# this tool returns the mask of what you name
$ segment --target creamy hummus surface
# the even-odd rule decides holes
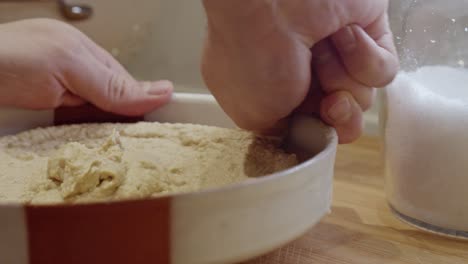
[[[18,202],[38,204],[64,202],[68,203],[101,201],[150,197],[170,193],[194,191],[206,188],[225,185],[268,174],[289,168],[297,164],[296,155],[284,152],[278,145],[279,141],[271,138],[260,137],[246,131],[188,124],[167,124],[143,122],[134,124],[85,124],[34,129],[12,136],[0,137],[0,202]]]

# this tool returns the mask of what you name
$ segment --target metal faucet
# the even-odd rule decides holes
[[[84,20],[89,18],[93,14],[93,10],[91,6],[82,4],[73,4],[68,2],[70,1],[66,0],[58,0],[58,4],[63,17],[67,19],[67,20],[71,20],[75,21],[78,20]]]
[[[26,2],[49,1],[56,1],[61,14],[66,20],[71,21],[85,20],[91,17],[93,13],[93,9],[91,6],[83,4],[78,4],[72,3],[68,0],[0,0],[0,2]]]

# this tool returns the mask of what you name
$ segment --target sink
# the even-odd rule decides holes
[[[123,0],[75,0],[71,3],[87,4],[93,8],[94,14],[91,18],[81,21],[69,22],[81,30],[116,57],[136,78],[152,80],[157,79],[168,79],[174,81],[176,92],[208,93],[201,77],[199,67],[205,27],[205,17],[201,1],[142,0],[131,1]],[[58,9],[56,0],[0,0],[0,23],[19,19],[35,17],[48,17],[64,20]],[[373,135],[378,135],[378,108],[381,101],[377,101],[373,108],[364,115],[365,133]],[[401,12],[400,0],[391,0],[390,12]],[[398,17],[391,22],[392,26],[398,22]]]
[[[202,47],[205,24],[205,18],[202,6],[200,1],[140,0],[135,1],[119,0],[76,0],[72,3],[87,4],[93,8],[93,16],[88,19],[80,21],[67,21],[81,30],[111,53],[136,77],[140,79],[171,79],[176,85],[176,92],[207,92],[199,73],[200,54]],[[37,17],[47,17],[66,21],[59,10],[57,1],[49,0],[36,1],[32,0],[10,1],[0,0],[0,23],[21,19]]]

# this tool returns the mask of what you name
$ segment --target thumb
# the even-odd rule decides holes
[[[86,67],[87,76],[79,73],[72,73],[69,90],[105,111],[128,116],[136,116],[145,114],[165,104],[170,100],[173,88],[173,84],[169,81],[165,80],[151,82],[145,81],[137,81],[128,74],[124,74],[117,72],[98,64],[93,67]]]
[[[104,89],[102,96],[96,98],[95,104],[104,110],[118,114],[134,116],[138,115],[142,115],[155,109],[165,104],[170,100],[173,88],[173,84],[169,81],[163,80],[151,82],[147,81],[137,81],[130,77],[122,75],[111,75],[107,85]]]

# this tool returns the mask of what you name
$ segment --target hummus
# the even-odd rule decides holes
[[[172,193],[192,191],[234,183],[286,169],[298,163],[296,155],[286,153],[278,146],[279,140],[256,136],[252,133],[239,130],[188,124],[168,124],[141,122],[134,124],[88,124],[40,128],[14,135],[0,138],[0,202],[18,202],[38,204],[64,202],[68,203],[102,201],[151,197]]]

